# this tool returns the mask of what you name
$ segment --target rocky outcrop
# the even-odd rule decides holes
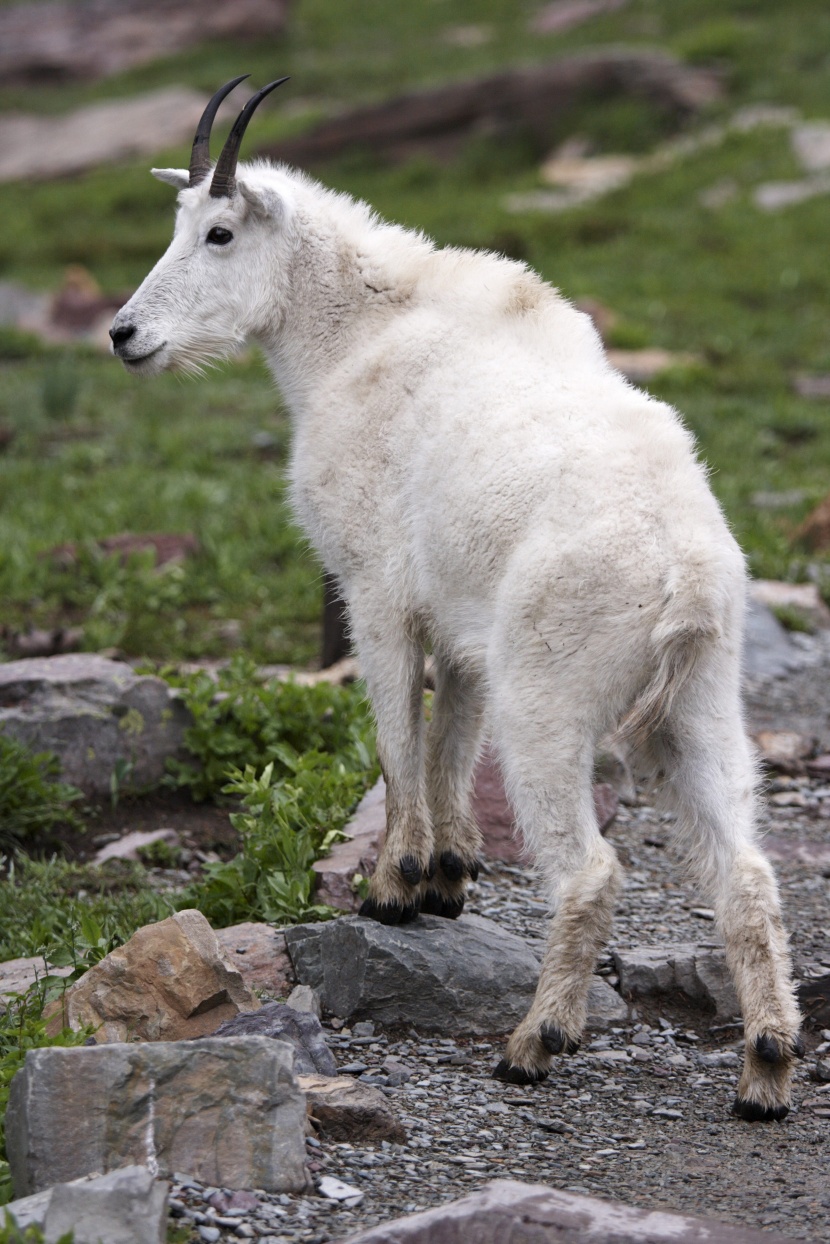
[[[225,957],[211,927],[200,911],[186,910],[156,924],[139,929],[125,945],[111,952],[68,989],[60,1003],[54,1004],[53,1029],[64,1023],[75,1030],[91,1025],[97,1043],[106,1043],[132,1040],[173,1041],[210,1035],[219,1025],[243,1012],[257,1011],[260,1003]]]
[[[269,1191],[302,1191],[308,1186],[303,1150],[307,1106],[293,1073],[294,1049],[286,1043],[258,1037],[177,1042],[29,1050],[23,1067],[12,1080],[6,1120],[6,1147],[16,1195],[23,1196],[95,1172],[107,1172],[131,1163],[145,1165],[152,1174],[166,1178],[179,1171],[223,1188],[263,1188]]]
[[[36,751],[54,751],[60,760],[62,777],[92,798],[109,797],[112,774],[120,768],[124,775],[120,780],[121,790],[155,785],[163,777],[167,758],[179,751],[190,716],[160,678],[138,675],[127,665],[95,655],[70,654],[48,658],[35,658],[0,664],[0,730]]]

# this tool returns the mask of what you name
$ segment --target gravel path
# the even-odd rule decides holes
[[[666,1014],[587,1041],[578,1057],[560,1061],[545,1084],[519,1090],[490,1079],[500,1043],[429,1039],[417,1033],[370,1033],[365,1025],[328,1033],[338,1063],[383,1088],[409,1132],[406,1146],[308,1142],[314,1176],[333,1175],[363,1194],[357,1204],[343,1204],[317,1196],[260,1196],[256,1210],[223,1215],[204,1203],[210,1196],[221,1209],[223,1198],[192,1183],[175,1191],[174,1210],[195,1216],[199,1240],[227,1240],[241,1237],[322,1244],[381,1221],[458,1197],[494,1177],[510,1177],[621,1200],[633,1205],[672,1208],[818,1240],[830,1238],[830,1089],[808,1079],[822,1033],[810,1033],[811,1053],[798,1074],[795,1109],[782,1125],[746,1125],[728,1116],[738,1074],[738,1032],[711,1033],[705,1021],[690,1029]],[[613,940],[620,948],[655,941],[711,941],[714,926],[691,911],[700,909],[696,896],[681,884],[666,847],[671,824],[646,806],[623,810],[610,835],[629,867]],[[830,969],[829,880],[796,863],[778,865],[799,975]],[[544,908],[534,877],[523,869],[499,867],[480,879],[469,907],[532,940],[542,937]],[[830,821],[792,817],[792,809],[775,810],[775,831],[824,832]],[[613,981],[610,959],[599,966]],[[392,1081],[409,1074],[408,1082],[393,1088]]]
[[[192,1220],[199,1241],[257,1238],[273,1244],[324,1244],[376,1223],[462,1196],[495,1177],[509,1177],[645,1206],[695,1213],[814,1240],[830,1239],[830,1085],[815,1081],[817,1058],[830,1051],[830,1031],[808,1031],[808,1057],[797,1072],[796,1107],[781,1124],[745,1124],[728,1114],[738,1077],[740,1034],[736,1027],[712,1032],[704,1016],[634,1015],[628,1026],[586,1039],[578,1056],[559,1060],[546,1083],[521,1089],[494,1081],[490,1074],[503,1042],[433,1039],[414,1032],[385,1033],[365,1024],[326,1030],[339,1065],[381,1087],[409,1131],[407,1145],[364,1146],[308,1140],[314,1179],[330,1175],[358,1191],[341,1202],[319,1196],[256,1195],[258,1204],[186,1180],[174,1188],[173,1214]],[[642,803],[622,810],[608,834],[626,867],[627,880],[616,917],[613,945],[624,949],[652,942],[716,941],[715,929],[698,896],[685,885],[671,853],[671,818]],[[804,667],[784,681],[753,683],[748,696],[752,725],[806,731],[830,743],[830,641],[801,639]],[[781,857],[776,863],[799,978],[830,972],[830,866]],[[782,778],[767,784],[764,823],[775,855],[786,857],[795,845],[830,848],[830,779]],[[531,871],[498,865],[484,873],[472,891],[469,908],[536,943],[544,936],[545,903]],[[597,968],[615,984],[610,955]]]

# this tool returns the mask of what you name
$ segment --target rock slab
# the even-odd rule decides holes
[[[132,1166],[117,1170],[92,1181],[57,1185],[53,1188],[44,1222],[44,1244],[56,1244],[71,1231],[74,1244],[98,1244],[102,1240],[109,1244],[165,1244],[167,1236],[167,1201],[169,1185],[156,1180],[144,1166]]]
[[[95,655],[71,654],[47,658],[31,658],[0,665],[0,729],[35,751],[53,751],[60,760],[63,779],[93,798],[109,797],[111,777],[120,767],[126,775],[121,781],[122,790],[155,785],[164,776],[166,759],[179,751],[190,717],[161,678],[137,675],[128,665]]]
[[[252,1013],[242,1014],[221,1024],[213,1035],[218,1037],[261,1036],[287,1042],[295,1049],[295,1073],[309,1075],[336,1076],[338,1071],[336,1062],[326,1043],[324,1034],[319,1018],[311,1012],[301,1012],[286,1004],[271,1002]]]
[[[241,1013],[259,1010],[260,1003],[225,956],[208,921],[199,911],[187,909],[157,923],[140,928],[123,946],[113,951],[71,986],[54,1009],[66,1025],[76,1030],[92,1025],[97,1043],[123,1042],[128,1040],[171,1041],[208,1036],[225,1021]]]
[[[341,1244],[471,1244],[584,1244],[585,1240],[599,1244],[796,1244],[782,1236],[697,1217],[658,1210],[653,1211],[556,1190],[542,1185],[500,1180],[488,1184],[471,1195],[424,1212],[391,1221],[350,1236]]]
[[[260,1037],[225,1039],[208,1038],[188,1043],[124,1044],[94,1047],[46,1048],[28,1051],[24,1065],[12,1081],[6,1118],[6,1147],[16,1196],[25,1196],[94,1172],[106,1172],[137,1163],[164,1179],[180,1171],[209,1184],[230,1188],[260,1187],[275,1192],[300,1192],[307,1188],[304,1134],[307,1106],[293,1073],[294,1050],[289,1044]]]
[[[659,1004],[674,1000],[687,1007],[697,1008],[718,1019],[731,1019],[740,1013],[740,1006],[727,968],[724,950],[692,944],[660,944],[613,952],[615,967],[620,979],[620,990],[624,999]]]
[[[385,1025],[411,1024],[423,1032],[481,1035],[510,1031],[527,1010],[535,989],[540,964],[523,940],[483,917],[464,915],[454,922],[426,915],[403,927],[386,926],[354,915],[322,924],[299,925],[285,930],[286,942],[299,981],[318,990],[324,1010],[348,1020],[372,1019]]]

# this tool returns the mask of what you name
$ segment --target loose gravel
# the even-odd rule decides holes
[[[740,1025],[712,1027],[706,1015],[633,1011],[630,1022],[601,1035],[588,1033],[577,1056],[557,1060],[551,1077],[541,1085],[518,1089],[490,1078],[504,1039],[465,1041],[328,1021],[326,1033],[341,1070],[380,1087],[408,1130],[407,1144],[356,1145],[308,1139],[309,1165],[316,1183],[330,1175],[348,1186],[337,1201],[315,1193],[299,1196],[234,1193],[181,1178],[172,1189],[171,1213],[191,1225],[199,1242],[254,1238],[270,1244],[327,1244],[366,1227],[462,1196],[492,1179],[507,1177],[639,1205],[694,1213],[816,1241],[830,1238],[830,1032],[808,1029],[808,1056],[797,1072],[794,1109],[782,1124],[747,1124],[729,1116],[740,1064]],[[719,944],[710,912],[684,880],[671,852],[672,818],[643,801],[621,810],[608,834],[626,867],[626,885],[618,906],[612,945],[626,949],[652,942]],[[830,640],[799,638],[804,667],[785,681],[753,683],[748,702],[753,724],[806,731],[830,744]],[[830,869],[791,858],[776,864],[799,978],[830,972]],[[496,921],[541,949],[547,907],[539,883],[528,868],[490,866],[472,889],[467,909]],[[766,784],[763,821],[771,842],[830,845],[830,781],[780,777]],[[597,967],[615,985],[610,952]]]

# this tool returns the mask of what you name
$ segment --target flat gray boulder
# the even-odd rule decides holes
[[[324,1011],[350,1021],[369,1019],[386,1026],[411,1025],[422,1031],[452,1035],[490,1035],[510,1032],[523,1017],[532,1002],[540,969],[539,961],[524,940],[484,917],[464,915],[452,922],[430,914],[404,926],[387,926],[354,915],[324,923],[300,925],[284,929],[286,943],[298,980],[317,991]],[[625,1021],[629,1012],[626,1003],[607,983],[593,977],[588,1004],[588,1027],[596,1032]]]
[[[54,751],[60,760],[63,779],[80,788],[89,797],[98,798],[110,795],[110,780],[119,763],[125,774],[121,782],[122,790],[156,784],[164,774],[166,759],[180,750],[190,716],[162,679],[136,674],[130,666],[92,654],[72,654],[47,658],[34,658],[0,664],[0,729],[36,751]]]
[[[620,990],[624,999],[664,1006],[673,1002],[699,1009],[704,1013],[719,1019],[731,1019],[740,1013],[740,1006],[729,974],[723,949],[693,944],[659,944],[613,951],[615,967],[620,979]]]
[[[498,1180],[463,1198],[414,1215],[390,1221],[348,1237],[341,1244],[471,1244],[584,1244],[589,1240],[597,1244],[797,1244],[780,1235],[683,1214],[637,1208],[584,1195],[573,1194],[537,1184],[527,1184],[511,1180]]]
[[[227,1188],[259,1188],[279,1192],[303,1192],[308,1186],[305,1156],[306,1103],[293,1072],[294,1052],[290,1044],[261,1037],[209,1038],[183,1042],[131,1043],[69,1048],[51,1047],[28,1051],[24,1065],[12,1081],[6,1118],[6,1149],[16,1195],[25,1196],[94,1172],[105,1172],[137,1163],[164,1179],[180,1171],[205,1183]]]
[[[387,926],[355,915],[320,924],[299,925],[285,930],[286,944],[299,981],[316,989],[325,1011],[349,1020],[371,1019],[385,1025],[412,1025],[424,1032],[479,1035],[508,1032],[527,1011],[536,986],[540,964],[523,940],[491,921],[467,914],[452,922],[430,914],[404,926]]]

